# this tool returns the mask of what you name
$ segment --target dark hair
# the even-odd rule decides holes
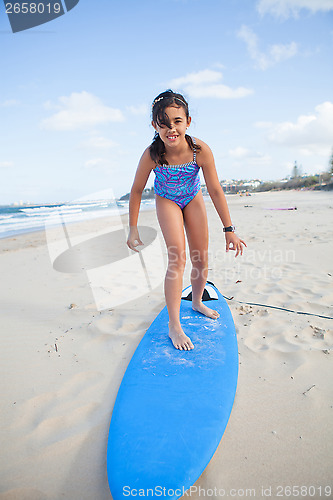
[[[158,126],[165,125],[170,128],[171,126],[169,118],[165,111],[167,107],[173,106],[178,107],[183,107],[187,120],[190,118],[188,104],[183,96],[179,93],[175,93],[170,89],[161,93],[154,99],[152,106],[152,121],[158,125]],[[150,155],[153,161],[157,164],[169,164],[165,158],[165,152],[166,154],[165,146],[158,133],[156,131],[150,148]],[[199,145],[194,145],[192,138],[186,134],[185,137],[191,150],[199,150],[201,149]]]

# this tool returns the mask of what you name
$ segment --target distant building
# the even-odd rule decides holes
[[[255,189],[263,182],[259,180],[252,180],[250,181],[244,182],[242,185],[242,187],[249,190]]]
[[[243,191],[243,192],[255,190],[258,186],[262,184],[262,181],[258,179],[252,180],[237,180],[231,179],[233,180],[224,180],[220,181],[220,183],[222,187],[224,192],[233,194],[236,193]]]

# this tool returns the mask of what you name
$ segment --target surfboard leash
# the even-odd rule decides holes
[[[238,303],[253,306],[265,307],[268,308],[280,310],[297,314],[302,315],[306,315],[313,316],[325,319],[329,319],[332,320],[333,318],[328,316],[312,313],[300,311],[297,311],[277,306],[275,306],[264,304],[245,302],[234,299],[234,297],[228,297],[224,295],[222,296],[227,300],[232,301],[232,300]]]

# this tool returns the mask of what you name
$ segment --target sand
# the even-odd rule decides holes
[[[212,497],[294,498],[298,490],[302,498],[330,498],[328,486],[332,486],[333,454],[333,335],[333,320],[319,316],[333,317],[333,198],[331,193],[304,191],[256,193],[250,197],[231,195],[227,198],[237,232],[249,244],[245,254],[235,260],[233,252],[226,254],[221,224],[210,200],[206,199],[210,230],[210,252],[209,277],[229,300],[236,327],[239,346],[239,377],[236,398],[227,429],[213,458],[191,491],[191,498]],[[154,250],[159,257],[153,266],[150,261],[149,246],[145,249],[143,275],[126,298],[120,260],[115,263],[112,287],[123,298],[117,306],[108,289],[105,301],[95,290],[104,286],[102,277],[85,270],[81,272],[61,272],[53,268],[58,254],[64,251],[64,240],[55,250],[60,235],[55,229],[38,232],[0,240],[1,302],[1,467],[0,500],[104,500],[111,499],[106,476],[106,445],[112,409],[120,382],[133,353],[146,330],[164,305],[162,276],[165,266],[165,252],[154,210],[141,212],[139,222],[148,232],[155,229],[163,246]],[[102,219],[79,226],[71,225],[67,232],[74,245],[93,234],[97,237],[117,227],[118,221]],[[187,263],[183,285],[188,285],[190,268]],[[294,207],[298,210],[268,210],[275,207]],[[299,314],[267,306],[272,306],[310,314]],[[121,216],[122,223],[127,224],[127,216]]]

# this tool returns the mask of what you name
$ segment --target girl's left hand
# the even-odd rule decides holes
[[[235,257],[237,257],[240,253],[242,256],[243,252],[243,244],[246,248],[247,247],[246,243],[242,240],[233,232],[227,232],[225,233],[226,243],[226,251],[232,250],[236,251]]]

